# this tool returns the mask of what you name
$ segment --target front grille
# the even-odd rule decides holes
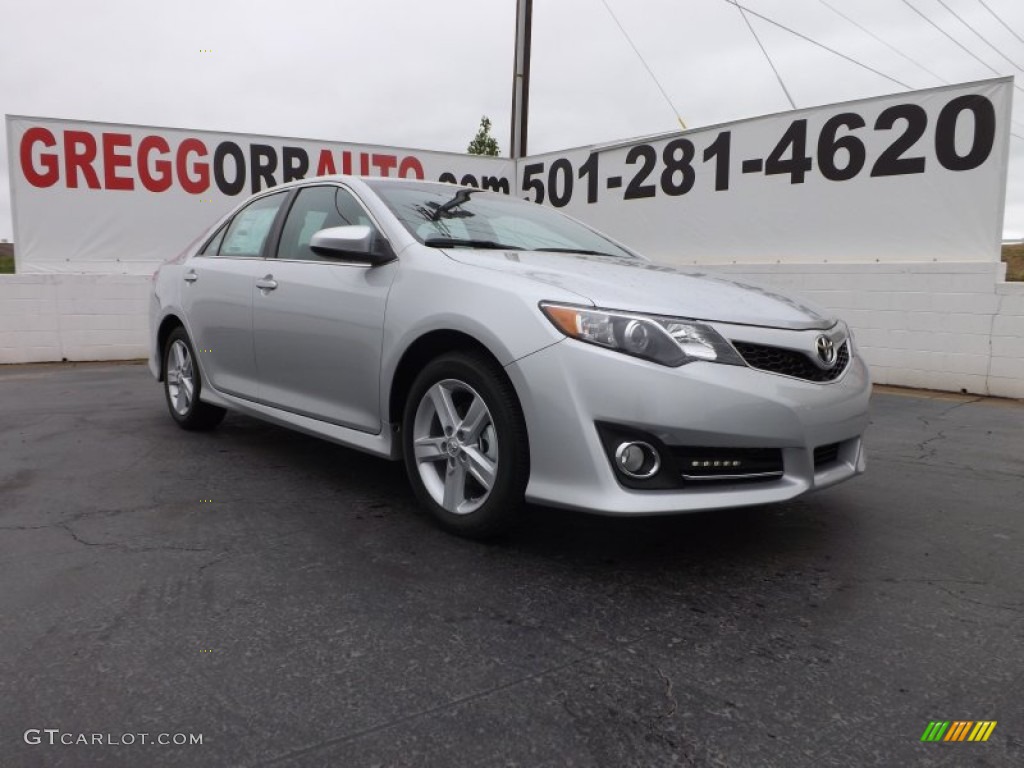
[[[816,470],[838,461],[840,444],[838,443],[816,447],[814,453],[814,466]]]
[[[849,344],[847,340],[839,347],[836,364],[830,371],[820,368],[809,355],[796,350],[744,342],[733,342],[733,345],[748,365],[756,369],[813,382],[829,382],[839,377],[849,364]]]
[[[781,449],[686,447],[675,446],[670,448],[681,476],[688,481],[742,481],[775,479],[783,475],[783,461]]]

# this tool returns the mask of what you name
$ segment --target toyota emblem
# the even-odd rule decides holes
[[[820,335],[816,340],[815,347],[819,362],[824,368],[829,369],[835,366],[837,358],[836,347],[832,339],[825,335]]]

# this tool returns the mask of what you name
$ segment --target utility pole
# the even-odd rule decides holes
[[[519,159],[527,154],[528,122],[529,90],[533,0],[517,0],[515,52],[511,136],[511,159]]]

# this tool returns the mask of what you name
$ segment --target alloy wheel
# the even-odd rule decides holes
[[[479,393],[463,381],[449,378],[437,382],[426,391],[418,404],[413,425],[413,448],[417,469],[427,491],[436,503],[452,514],[470,515],[485,503],[495,483],[499,460],[497,435],[490,410]]]
[[[178,339],[173,342],[168,354],[167,371],[167,390],[170,403],[175,412],[181,416],[185,416],[189,413],[195,393],[194,368],[192,357],[188,348],[183,340]]]

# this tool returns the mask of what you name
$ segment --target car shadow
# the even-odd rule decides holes
[[[414,498],[401,462],[390,462],[316,438],[242,416],[232,414],[215,435],[225,451],[244,450],[247,460],[275,469],[301,473],[309,497],[323,498],[337,493],[340,501],[359,500],[360,508],[330,505],[331,512],[356,515],[388,516],[389,524],[380,528],[379,536],[424,537],[443,549],[465,545],[514,556],[596,566],[658,571],[695,569],[732,562],[770,567],[799,567],[801,562],[820,562],[830,550],[857,536],[852,529],[858,516],[841,492],[827,491],[780,504],[663,516],[611,517],[527,504],[518,525],[508,534],[486,543],[461,542],[436,528]]]

